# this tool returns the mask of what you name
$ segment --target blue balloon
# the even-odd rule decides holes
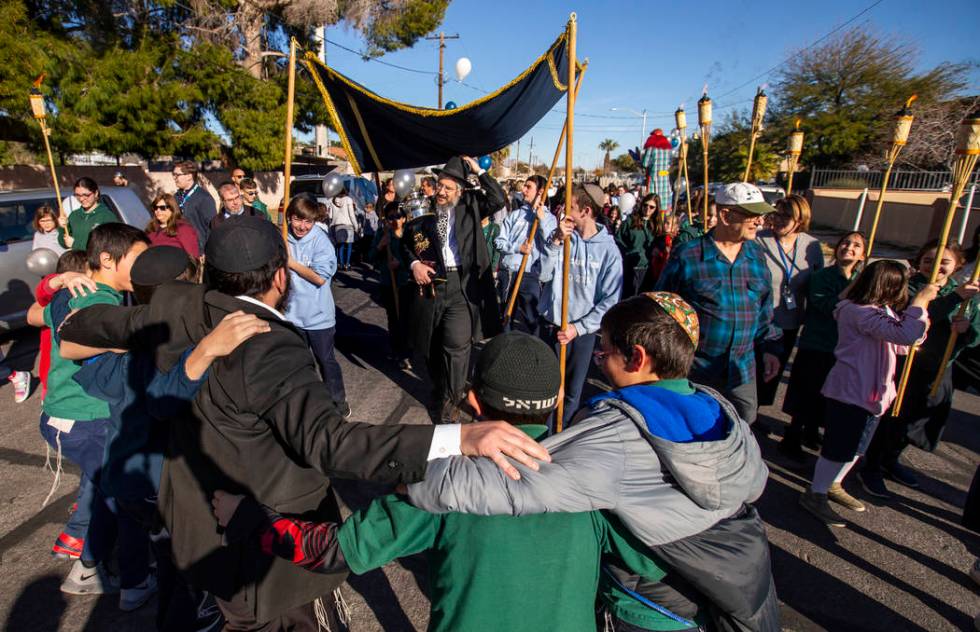
[[[483,155],[478,160],[479,167],[485,170],[490,168],[492,164],[492,158],[488,155]]]
[[[674,148],[678,147],[680,143],[678,138],[674,137],[675,138],[671,138],[671,146]]]
[[[447,101],[445,105],[445,109],[448,110],[453,110],[457,108],[457,104],[453,101]]]

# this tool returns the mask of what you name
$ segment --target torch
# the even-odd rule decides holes
[[[911,104],[918,98],[913,94],[906,102],[904,108],[895,114],[895,126],[892,137],[892,143],[887,155],[887,167],[881,185],[868,241],[865,257],[865,261],[869,261],[875,241],[876,234],[885,195],[893,166],[900,152],[907,142],[910,130],[914,117],[910,108]]]
[[[792,194],[793,180],[799,159],[802,152],[804,136],[804,132],[798,128],[800,128],[801,119],[797,118],[795,122],[795,130],[790,134],[788,149],[788,181],[786,195],[788,196]]]
[[[935,283],[938,276],[958,202],[975,167],[980,153],[980,110],[976,110],[961,123],[956,139],[954,164],[952,178],[952,189],[949,206],[937,247],[935,261],[929,283]],[[912,366],[918,348],[918,344],[911,348],[905,362],[898,387],[892,415],[897,417],[900,413]],[[940,374],[932,386],[932,393],[936,392],[942,377],[942,371],[951,356],[957,337],[954,330],[950,336],[940,368]],[[980,267],[975,266],[970,282],[975,282],[980,276]],[[961,305],[959,315],[964,314],[967,303],[965,300]]]
[[[953,189],[950,205],[950,215],[953,214],[980,153],[980,110],[977,110],[962,123],[959,132],[956,145],[956,161],[953,174]],[[931,388],[930,397],[934,398],[939,390],[946,367],[953,353],[958,336],[958,331],[952,330],[936,377]],[[980,259],[978,259],[970,278],[970,283],[977,283],[980,278]],[[963,317],[971,301],[962,301],[956,317]],[[941,252],[937,250],[937,260],[942,258]]]
[[[712,104],[711,100],[707,95],[707,86],[705,85],[701,99],[698,102],[698,110],[699,124],[701,131],[701,138],[703,154],[703,171],[704,179],[703,183],[704,189],[702,213],[702,226],[705,230],[707,226],[709,183],[709,141],[712,116]]]
[[[679,156],[680,170],[684,179],[685,185],[687,204],[687,212],[689,224],[693,224],[693,220],[691,206],[691,198],[688,173],[687,162],[688,147],[686,130],[687,128],[686,113],[682,104],[675,112],[675,122],[680,138]]]
[[[743,182],[748,182],[751,168],[755,145],[763,127],[763,121],[766,110],[768,98],[762,87],[759,87],[754,100],[751,125],[750,142],[747,162],[743,178]]]
[[[49,140],[50,130],[46,124],[46,108],[43,95],[40,90],[45,74],[43,73],[34,81],[29,97],[32,114],[39,124],[46,151],[57,203],[60,223],[65,219],[61,195]],[[65,234],[70,236],[68,224],[64,221],[64,228]]]

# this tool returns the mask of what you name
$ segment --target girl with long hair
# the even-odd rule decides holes
[[[196,261],[200,256],[198,234],[192,225],[183,219],[182,213],[174,195],[166,193],[156,195],[150,205],[150,210],[153,218],[146,226],[145,230],[152,246],[158,246],[167,245],[181,248]]]

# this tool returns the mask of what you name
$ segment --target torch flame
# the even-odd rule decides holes
[[[38,89],[40,88],[43,80],[46,75],[46,73],[42,73],[33,83],[33,88]]]
[[[796,118],[795,121],[795,129],[798,130],[799,130],[801,122],[801,120],[800,118]]]
[[[702,96],[703,97],[707,95],[708,88],[708,84],[706,82],[703,86],[702,93],[701,92]]]
[[[917,95],[913,94],[907,100],[905,104],[905,108],[909,108],[914,101],[918,98]]]

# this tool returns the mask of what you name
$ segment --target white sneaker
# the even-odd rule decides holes
[[[142,583],[132,588],[121,588],[120,595],[119,609],[125,612],[130,612],[136,610],[150,600],[157,591],[158,587],[156,576],[151,572]]]
[[[86,568],[81,560],[76,560],[69,573],[61,584],[60,589],[64,593],[76,595],[105,594],[113,594],[119,592],[118,578],[110,574],[101,563],[92,568]]]
[[[30,394],[31,374],[27,371],[15,371],[11,374],[9,379],[14,388],[15,402],[21,403],[27,400]]]

